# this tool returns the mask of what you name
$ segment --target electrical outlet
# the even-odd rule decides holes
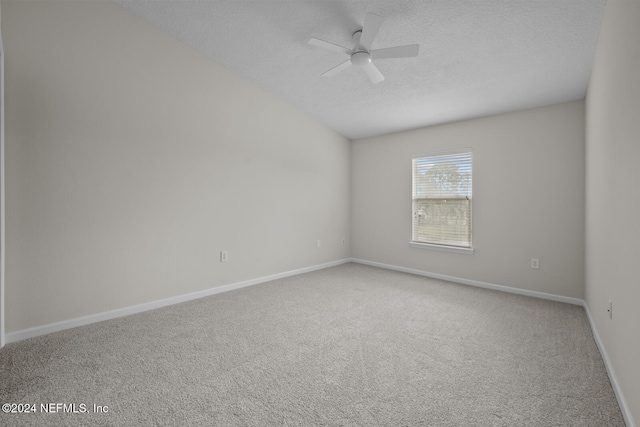
[[[344,245],[346,241],[346,239],[344,236],[341,240],[341,244]]]
[[[531,261],[531,268],[534,269],[539,269],[539,259],[532,258]]]
[[[220,262],[227,262],[228,260],[228,251],[221,251],[220,254]]]
[[[608,311],[609,319],[613,320],[612,319],[612,300],[609,300],[608,304],[608,308],[607,313]]]

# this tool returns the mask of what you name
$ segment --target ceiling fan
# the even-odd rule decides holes
[[[383,17],[373,13],[367,13],[364,20],[364,24],[362,29],[355,32],[352,36],[355,46],[351,49],[315,38],[312,38],[307,42],[312,45],[339,52],[349,55],[349,59],[323,73],[322,76],[327,77],[331,77],[344,70],[352,65],[362,68],[374,84],[382,81],[385,78],[372,61],[380,59],[414,57],[418,55],[420,45],[416,44],[378,49],[371,49],[374,40],[383,22]]]

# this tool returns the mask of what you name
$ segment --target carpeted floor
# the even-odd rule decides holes
[[[36,404],[37,413],[0,414],[0,425],[131,426],[136,425],[213,426],[625,426],[621,414],[582,307],[466,286],[355,264],[342,265],[135,315],[9,344],[0,351],[0,403]],[[94,404],[109,408],[106,413],[94,413]],[[59,413],[42,413],[42,403]]]

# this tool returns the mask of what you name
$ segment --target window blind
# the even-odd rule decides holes
[[[412,228],[412,242],[467,248],[472,248],[472,153],[471,149],[453,151],[415,156],[412,161],[413,176],[412,195],[413,211]]]

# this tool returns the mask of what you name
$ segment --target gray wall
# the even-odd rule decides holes
[[[586,168],[586,301],[595,324],[634,420],[640,422],[640,307],[640,282],[638,274],[638,262],[640,255],[640,113],[640,1],[609,0],[606,8],[587,97]],[[609,319],[607,311],[609,298],[613,301],[613,319]]]
[[[2,29],[6,52],[6,185],[7,214],[6,331],[10,332],[341,259],[349,256],[349,245],[340,242],[349,232],[349,141],[152,27],[111,2],[2,2]],[[219,263],[219,250],[229,250],[229,263]]]
[[[584,105],[582,101],[551,106],[355,141],[352,145],[352,257],[472,280],[577,298],[583,298],[584,270]],[[411,154],[471,147],[473,151],[473,242],[475,252],[471,255],[414,248],[407,245],[411,238]],[[530,269],[530,258],[540,259],[540,270]]]

